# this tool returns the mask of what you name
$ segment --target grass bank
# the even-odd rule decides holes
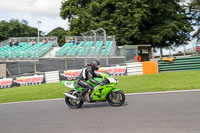
[[[184,71],[180,72],[168,72],[159,74],[149,75],[124,76],[118,77],[116,78],[120,81],[116,87],[121,89],[126,93],[150,92],[165,91],[178,90],[199,89],[200,87],[200,71]],[[53,84],[45,84],[32,86],[16,87],[12,88],[0,89],[0,103],[15,102],[19,101],[40,100],[45,99],[64,98],[63,93],[69,91],[69,89],[67,89],[59,83],[55,83]]]

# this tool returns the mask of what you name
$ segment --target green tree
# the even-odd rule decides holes
[[[187,43],[190,38],[190,33],[193,29],[191,25],[190,20],[189,14],[184,7],[179,4],[179,0],[126,0],[122,1],[116,0],[89,0],[85,1],[79,0],[69,0],[62,3],[60,15],[63,19],[68,19],[70,23],[70,31],[73,35],[77,35],[82,32],[94,29],[101,27],[105,29],[109,35],[116,35],[116,39],[119,45],[144,44],[150,44],[155,47],[160,47],[172,45],[179,45]]]
[[[189,3],[189,10],[191,11],[191,15],[193,20],[193,24],[196,28],[197,26],[197,30],[193,35],[193,37],[198,39],[199,41],[200,39],[200,1],[198,0],[191,0],[191,3]]]
[[[66,32],[63,28],[59,27],[54,29],[50,32],[49,32],[47,36],[57,36],[58,38],[58,42],[59,46],[62,46],[65,42],[65,38],[67,35],[67,30]]]
[[[1,21],[0,24],[0,41],[2,41],[8,39],[9,35],[9,33],[8,29],[9,23],[5,21]]]
[[[6,40],[7,39],[11,37],[24,37],[33,36],[37,36],[37,28],[32,27],[28,26],[28,22],[25,20],[20,21],[16,19],[12,19],[8,22],[4,21],[0,21],[0,41]]]

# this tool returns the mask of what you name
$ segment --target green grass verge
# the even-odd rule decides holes
[[[150,92],[165,91],[178,90],[199,89],[200,87],[200,71],[183,71],[181,72],[168,72],[159,74],[149,75],[126,76],[116,77],[120,81],[116,87],[121,89],[126,93]],[[30,86],[20,87],[8,88],[4,89],[0,89],[0,103],[14,102],[21,101],[38,100],[45,99],[64,98],[63,93],[68,91],[70,90],[61,85],[61,83],[55,83],[53,84],[46,84]]]

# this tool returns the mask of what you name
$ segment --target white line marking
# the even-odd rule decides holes
[[[166,91],[156,92],[152,92],[138,93],[131,93],[125,94],[126,96],[139,95],[143,95],[156,94],[160,94],[175,93],[190,92],[200,92],[200,89],[196,89],[192,90],[185,90],[171,91]],[[29,103],[40,102],[53,101],[60,100],[64,100],[64,98],[58,98],[56,99],[39,100],[29,101],[16,102],[4,103],[0,103],[0,105],[16,104],[21,103]]]
[[[132,95],[143,95],[156,94],[163,94],[172,93],[176,93],[189,92],[200,92],[200,89],[195,89],[193,90],[184,90],[170,91],[166,91],[156,92],[152,92],[138,93],[130,93],[126,94],[127,96]]]
[[[59,98],[55,99],[51,99],[41,100],[27,101],[16,102],[4,103],[0,103],[0,105],[14,104],[23,103],[29,103],[40,102],[53,101],[60,100],[64,100],[64,98]]]

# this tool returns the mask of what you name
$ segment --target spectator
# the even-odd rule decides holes
[[[44,38],[42,41],[43,44],[46,44],[47,42]]]
[[[72,39],[70,39],[70,43],[74,43],[74,40]]]
[[[34,45],[34,41],[33,40],[29,43],[32,45]]]
[[[70,42],[69,38],[67,41],[66,39],[66,43],[70,43]]]
[[[78,45],[79,44],[79,40],[78,39],[75,41],[75,45]]]
[[[12,47],[13,47],[13,44],[11,40],[9,42],[9,46]]]
[[[14,45],[17,46],[19,46],[19,44],[17,40],[16,39]]]
[[[50,38],[48,41],[48,44],[50,44],[54,47],[55,46],[55,42],[54,39]]]

